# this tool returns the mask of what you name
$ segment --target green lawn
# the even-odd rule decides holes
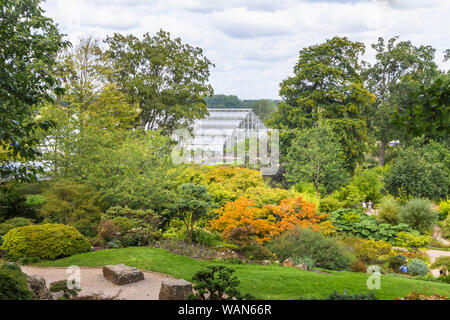
[[[242,293],[250,293],[258,299],[297,299],[302,296],[324,297],[336,290],[343,293],[346,288],[348,293],[355,293],[368,292],[366,284],[368,275],[359,273],[331,271],[332,275],[318,274],[293,268],[279,266],[243,265],[232,265],[241,283],[240,288]],[[210,263],[176,255],[162,249],[142,247],[131,247],[129,248],[104,250],[80,254],[54,261],[45,261],[37,264],[41,266],[56,266],[60,267],[73,265],[86,266],[101,266],[109,264],[117,264],[121,263],[143,269],[167,274],[190,281],[196,271]],[[450,284],[429,282],[410,279],[401,276],[381,275],[381,290],[375,290],[376,295],[382,299],[393,299],[397,297],[402,297],[413,290],[429,294],[436,293],[443,295],[450,295]]]

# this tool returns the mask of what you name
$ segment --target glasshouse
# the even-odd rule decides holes
[[[245,141],[252,137],[257,138],[267,134],[268,129],[258,117],[251,109],[208,109],[209,115],[205,119],[196,120],[190,129],[190,132],[185,132],[183,149],[189,151],[195,162],[208,163],[208,164],[231,163],[238,161],[244,156]],[[177,140],[181,140],[179,135]],[[242,148],[242,152],[238,151]]]

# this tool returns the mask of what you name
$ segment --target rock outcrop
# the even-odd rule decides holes
[[[189,295],[193,290],[192,284],[186,280],[180,279],[169,279],[167,280],[163,280],[160,291],[159,296],[159,300],[187,300]]]
[[[116,265],[108,265],[103,267],[103,276],[108,280],[117,285],[122,285],[136,282],[144,280],[144,275],[139,269],[121,264]]]

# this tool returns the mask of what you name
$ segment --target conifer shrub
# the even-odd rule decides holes
[[[16,228],[9,231],[3,238],[3,243],[1,249],[6,250],[9,255],[18,258],[29,257],[38,258],[44,260],[50,260],[65,257],[84,252],[89,251],[91,246],[87,239],[75,228],[61,224],[44,224],[42,225],[34,225]]]

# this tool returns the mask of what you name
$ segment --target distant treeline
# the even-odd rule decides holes
[[[223,108],[227,109],[240,108],[248,108],[253,110],[259,117],[263,121],[268,120],[275,111],[277,106],[280,101],[276,100],[265,99],[245,100],[240,100],[237,96],[233,95],[226,95],[220,94],[205,98],[208,108]]]

